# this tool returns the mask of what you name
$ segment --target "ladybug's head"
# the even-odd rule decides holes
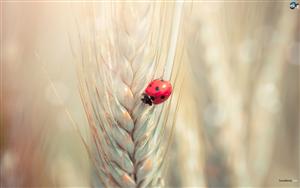
[[[152,106],[152,102],[153,104],[151,97],[148,97],[150,96],[145,93],[143,93],[143,98],[140,100],[145,104],[150,104],[148,105]]]

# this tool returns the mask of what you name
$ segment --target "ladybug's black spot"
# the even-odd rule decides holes
[[[158,91],[159,91],[159,87],[156,87],[155,90]]]
[[[164,96],[159,97],[162,99],[163,99],[166,97]]]
[[[149,86],[150,87],[152,87],[151,83]]]
[[[162,80],[161,78],[161,82],[164,82],[163,78]]]

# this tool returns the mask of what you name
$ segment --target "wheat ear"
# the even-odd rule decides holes
[[[101,4],[99,7],[95,6],[86,13],[88,22],[84,30],[89,32],[80,32],[79,38],[81,49],[81,54],[78,74],[80,83],[80,92],[89,123],[91,134],[91,139],[94,146],[92,157],[98,178],[103,186],[110,187],[146,187],[159,185],[161,166],[165,150],[162,144],[167,115],[162,116],[164,104],[157,107],[149,106],[141,102],[141,95],[147,83],[155,77],[170,76],[173,61],[172,54],[175,50],[167,51],[175,44],[173,40],[178,38],[171,34],[175,29],[178,36],[178,31],[180,16],[176,16],[176,22],[170,22],[175,9],[172,4],[154,3],[132,4],[127,3],[121,4],[115,3],[111,4]]]

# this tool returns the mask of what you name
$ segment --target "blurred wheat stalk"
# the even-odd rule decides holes
[[[205,164],[207,185],[212,186],[265,186],[267,176],[270,170],[274,145],[274,137],[282,116],[279,88],[286,63],[286,53],[289,46],[294,41],[297,30],[297,17],[287,8],[286,4],[278,2],[245,3],[225,2],[216,3],[194,3],[192,16],[186,17],[192,27],[186,31],[187,40],[190,44],[187,49],[197,87],[194,87],[198,104],[198,113],[202,122],[205,135]]]
[[[80,56],[75,57],[78,61],[78,73],[80,93],[87,117],[93,146],[87,146],[95,171],[97,181],[96,186],[115,187],[141,187],[158,186],[162,184],[161,173],[164,156],[167,148],[164,137],[168,138],[166,127],[171,121],[174,114],[170,113],[172,106],[176,108],[176,97],[171,98],[166,104],[157,106],[149,106],[142,103],[140,99],[147,83],[156,77],[172,81],[173,85],[177,85],[175,72],[171,78],[173,68],[180,23],[181,4],[167,3],[144,3],[140,4],[134,3],[97,3],[91,7],[87,5],[80,24],[84,23],[83,27],[78,27],[79,35]]]

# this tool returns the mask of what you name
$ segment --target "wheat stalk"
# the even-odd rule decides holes
[[[204,111],[204,129],[207,133],[208,148],[212,147],[214,152],[207,150],[207,168],[216,168],[223,173],[207,175],[208,186],[258,186],[265,185],[265,179],[270,168],[271,156],[274,145],[274,135],[280,114],[272,105],[272,101],[279,101],[276,86],[281,78],[284,64],[284,48],[292,39],[295,27],[292,16],[283,10],[280,4],[272,3],[258,4],[252,7],[242,3],[217,5],[209,3],[205,6],[199,3],[195,12],[198,20],[188,19],[195,23],[189,23],[198,27],[188,31],[195,31],[189,34],[192,48],[188,49],[191,59],[197,59],[191,62],[196,80],[199,87],[194,90],[203,99],[198,101],[199,111]],[[247,49],[242,49],[241,45],[246,42],[251,42],[251,46],[247,45]],[[210,162],[217,157],[222,159]],[[239,11],[231,11],[237,7]],[[257,14],[252,14],[254,9]],[[208,8],[212,6],[215,10]],[[269,19],[264,19],[272,15]],[[202,54],[198,51],[205,52]]]
[[[139,187],[158,186],[161,181],[160,175],[163,158],[166,148],[163,144],[163,138],[167,116],[162,113],[170,110],[170,104],[167,109],[162,105],[155,107],[147,105],[141,102],[141,95],[148,82],[154,78],[159,77],[170,79],[172,70],[176,43],[178,32],[180,16],[180,8],[160,3],[147,3],[139,4],[119,3],[107,4],[103,3],[90,9],[86,13],[87,23],[83,31],[78,32],[81,50],[80,62],[78,67],[79,87],[82,100],[88,119],[93,148],[88,147],[89,152],[96,170],[97,177],[103,186],[110,187]],[[175,21],[170,19],[175,13]]]

